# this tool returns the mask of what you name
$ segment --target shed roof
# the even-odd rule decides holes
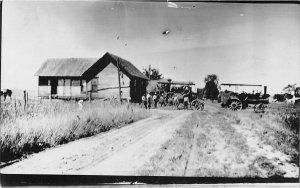
[[[37,76],[80,76],[90,67],[98,60],[95,58],[51,58],[46,60],[40,68],[35,74]]]
[[[172,81],[170,82],[166,81],[168,82],[161,81],[157,82],[160,84],[164,84],[179,85],[195,85],[195,83],[191,82],[176,81]]]
[[[107,53],[103,55],[100,59],[94,58],[55,58],[47,59],[40,68],[35,74],[35,76],[51,76],[74,77],[80,77],[84,75],[85,74],[89,74],[89,70],[93,69],[93,67],[97,67],[96,63],[99,64],[107,64],[111,62],[112,63],[116,66],[119,59],[120,66],[125,72],[131,76],[136,77],[137,77],[148,80],[148,78],[136,68],[133,64],[126,60],[117,56],[107,52]]]

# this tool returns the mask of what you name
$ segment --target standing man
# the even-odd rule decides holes
[[[183,94],[184,108],[184,109],[188,109],[189,99],[190,91],[188,87],[186,86],[184,91]]]
[[[142,102],[144,105],[147,110],[147,102],[145,93],[142,97]]]
[[[165,100],[163,92],[159,97],[159,103],[161,104],[161,108],[164,104],[165,107]]]
[[[158,98],[156,93],[154,93],[153,98],[154,104],[154,108],[158,108],[157,107]]]
[[[151,107],[151,101],[152,97],[149,92],[146,97],[147,98],[148,108],[149,110]]]

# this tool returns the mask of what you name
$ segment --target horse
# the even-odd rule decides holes
[[[173,98],[171,97],[170,96],[167,100],[167,104],[170,106],[173,106],[174,104]]]
[[[12,92],[10,89],[5,89],[4,91],[0,91],[0,96],[4,95],[2,96],[4,96],[4,101],[5,101],[7,96],[9,96],[11,100]]]

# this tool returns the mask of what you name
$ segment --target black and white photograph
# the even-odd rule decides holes
[[[0,155],[0,171],[2,175],[62,175],[136,177],[174,177],[224,178],[235,178],[243,183],[242,178],[257,180],[277,180],[296,186],[299,178],[300,73],[300,5],[292,3],[279,3],[167,1],[56,1],[52,0],[20,1],[3,0],[1,22],[1,52]]]

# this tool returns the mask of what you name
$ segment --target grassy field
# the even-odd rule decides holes
[[[22,100],[13,100],[10,102],[2,103],[0,110],[1,137],[0,141],[1,153],[1,162],[5,162],[20,158],[32,153],[41,151],[47,148],[66,143],[85,137],[91,136],[103,132],[107,131],[113,128],[118,128],[149,116],[151,115],[146,110],[141,108],[137,105],[131,104],[120,104],[117,102],[92,101],[92,103],[86,102],[82,105],[84,109],[80,110],[77,103],[55,100],[50,101],[46,100],[30,100],[25,107]]]

